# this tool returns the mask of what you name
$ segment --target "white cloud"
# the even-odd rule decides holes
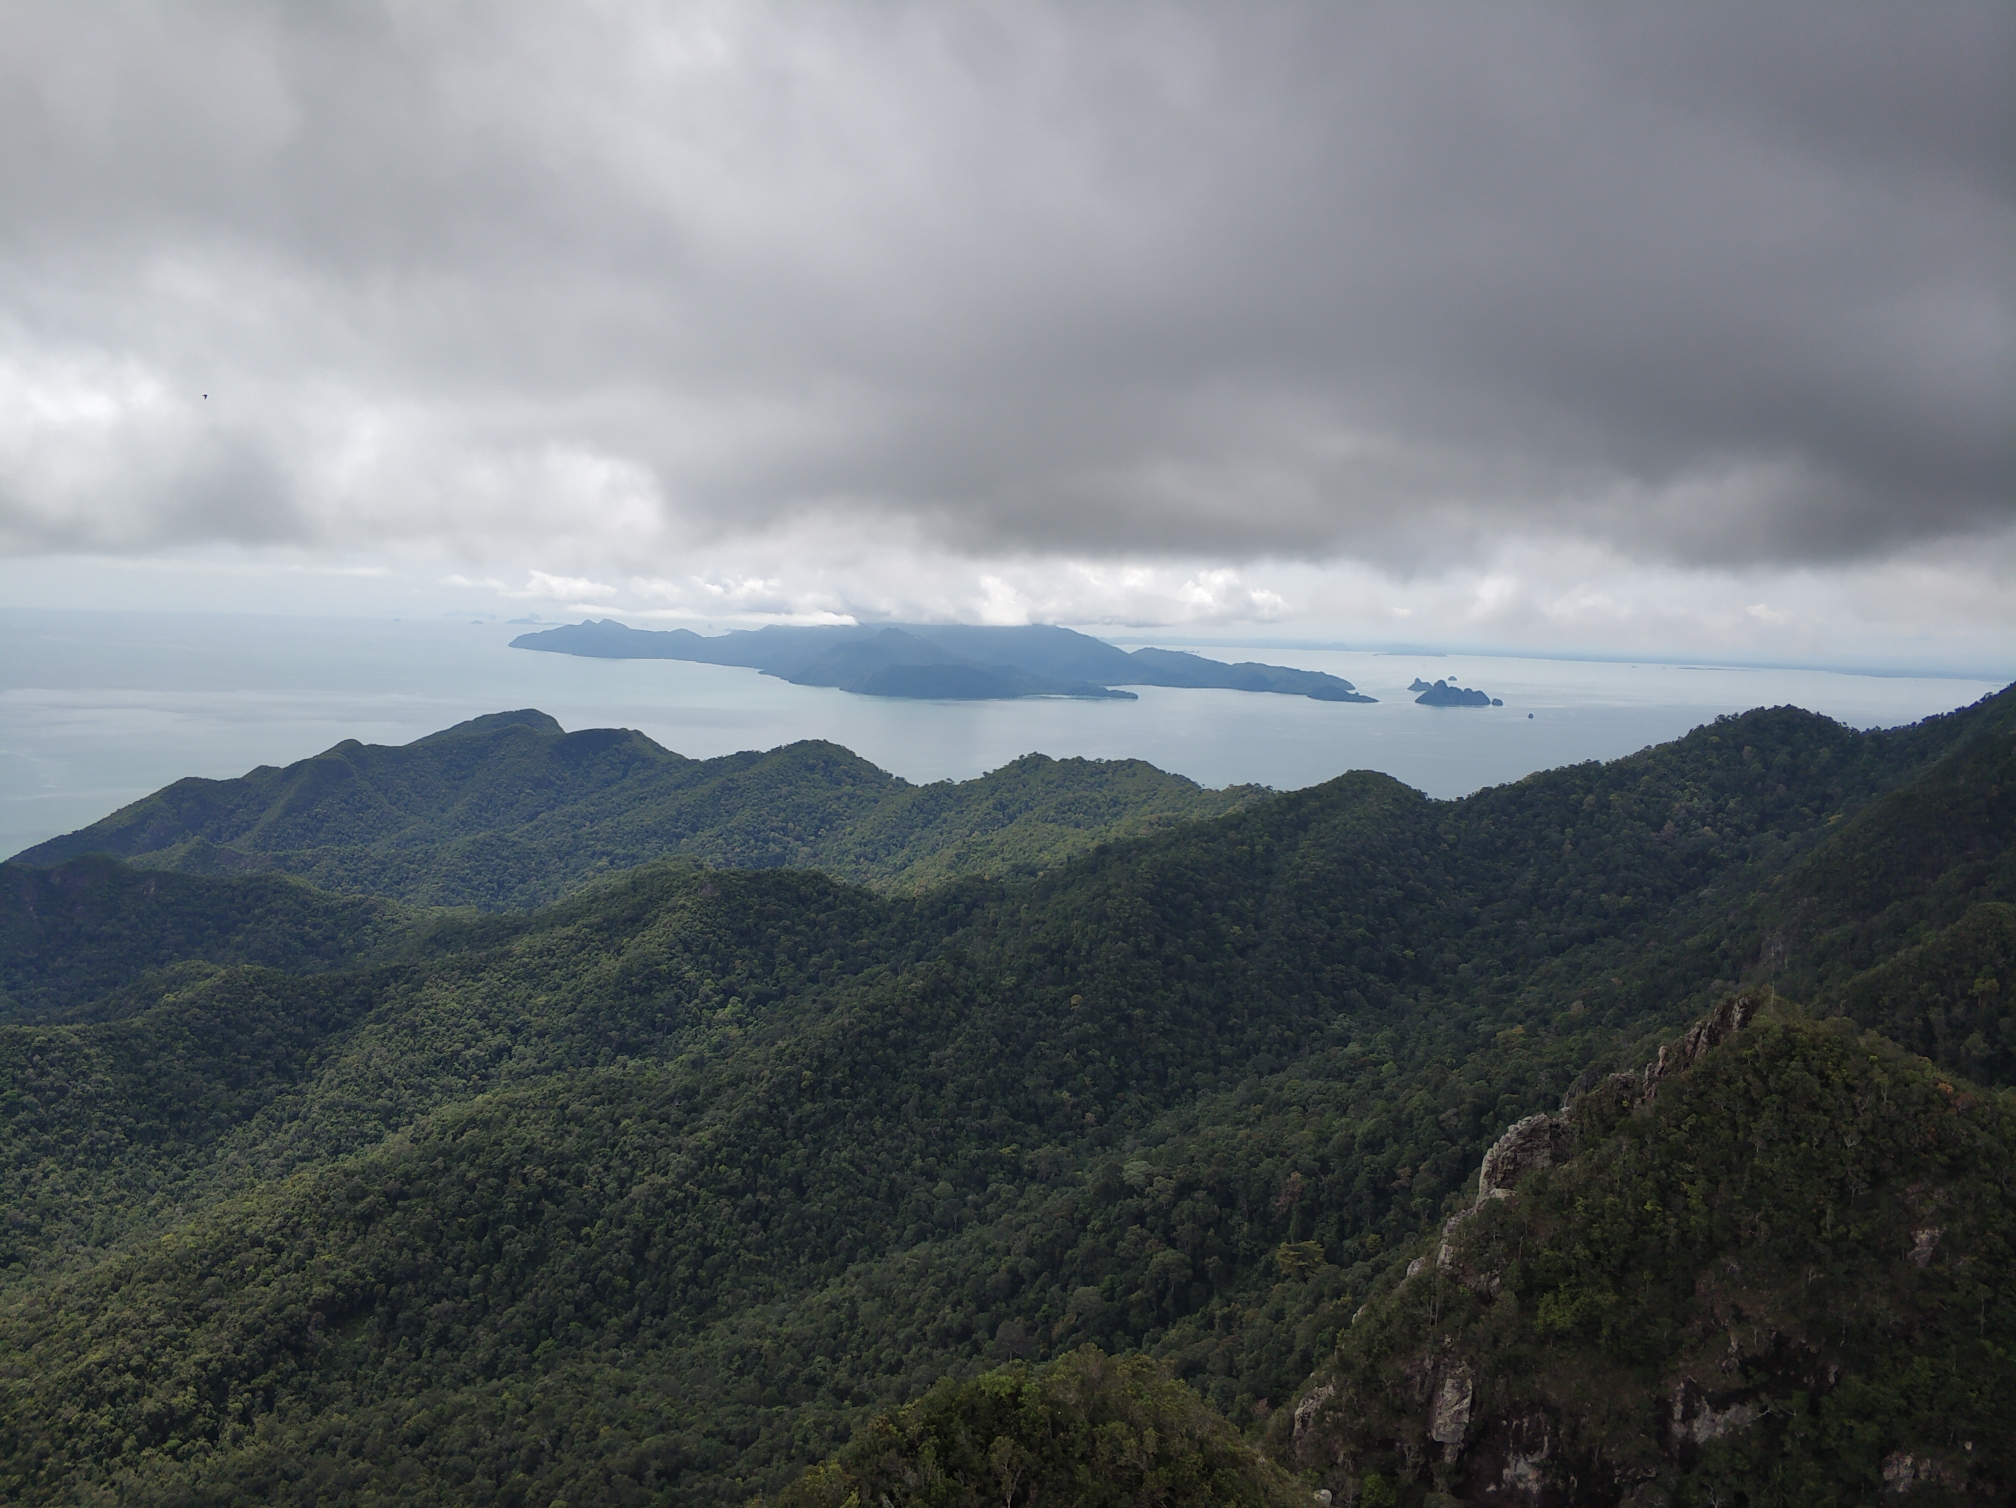
[[[580,577],[560,576],[539,570],[531,570],[523,587],[516,590],[505,590],[502,595],[516,600],[535,599],[558,600],[587,599],[599,601],[617,596],[619,590],[617,586]]]
[[[1063,622],[1102,634],[1144,630],[1223,642],[1276,639],[1372,646],[1399,641],[1457,648],[1840,665],[2016,676],[2016,529],[1847,568],[1728,571],[1646,566],[1586,541],[1563,538],[1502,541],[1485,563],[1403,575],[1368,563],[1265,560],[1232,567],[1204,560],[1115,562],[1051,555],[975,561],[916,539],[879,540],[810,522],[769,536],[758,549],[738,541],[688,550],[685,576],[591,575],[548,561],[481,576],[435,557],[394,550],[375,562],[318,559],[277,549],[181,552],[147,557],[0,557],[0,598],[12,607],[71,606],[430,615],[449,609],[518,614],[528,602],[549,613],[683,624],[707,631],[762,624],[876,621]]]
[[[1776,645],[1788,655],[1862,642],[1930,655],[2007,630],[2016,481],[2016,297],[2006,58],[2016,16],[2001,0],[1884,12],[1770,3],[1732,14],[1534,7],[895,5],[344,10],[282,4],[120,11],[31,1],[0,9],[0,552],[31,558],[318,562],[533,601],[706,622],[923,618],[1470,637],[1536,643]]]

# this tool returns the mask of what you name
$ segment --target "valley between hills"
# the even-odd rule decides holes
[[[788,1504],[803,1508],[960,1504],[1759,1505],[2001,1502],[2016,1492],[2016,858],[2016,689],[1909,727],[1863,733],[1791,707],[1722,718],[1670,744],[1440,801],[1363,771],[1303,791],[1207,790],[1141,763],[1025,758],[975,781],[910,786],[832,744],[690,761],[628,730],[566,731],[533,710],[486,716],[397,749],[351,744],[233,781],[184,781],[0,866],[0,1500],[25,1504]]]

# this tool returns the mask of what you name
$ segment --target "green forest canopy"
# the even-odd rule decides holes
[[[0,1167],[6,1186],[0,1487],[18,1501],[365,1501],[373,1495],[461,1502],[732,1502],[781,1489],[877,1415],[1011,1360],[1039,1368],[1084,1346],[1149,1356],[1294,1467],[1291,1406],[1420,1242],[1472,1196],[1481,1153],[1511,1123],[1647,1055],[1722,995],[1751,982],[1906,1039],[1972,1095],[2005,1096],[2016,1062],[2006,994],[2013,699],[2008,693],[1945,719],[1868,735],[1786,708],[1726,719],[1630,759],[1571,767],[1446,803],[1365,774],[1088,851],[1040,874],[963,877],[916,891],[869,891],[809,871],[644,866],[530,914],[454,918],[343,899],[271,878],[179,875],[139,903],[140,872],[100,859],[5,876],[13,1025],[0,1028]]]
[[[15,861],[41,867],[97,852],[153,868],[216,875],[278,870],[337,891],[365,892],[421,905],[516,909],[542,904],[611,873],[672,856],[739,868],[810,867],[879,887],[914,888],[966,873],[1035,873],[1095,844],[1233,810],[1266,794],[1254,786],[1212,791],[1143,763],[1025,756],[975,780],[913,786],[831,743],[811,741],[702,761],[674,754],[632,729],[591,729],[569,734],[544,713],[528,710],[477,718],[401,747],[367,746],[351,740],[283,769],[264,765],[235,780],[182,779],[86,828],[26,850]]]

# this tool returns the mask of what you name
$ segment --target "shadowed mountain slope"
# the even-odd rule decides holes
[[[332,895],[277,875],[227,883],[201,877],[134,869],[102,856],[91,856],[46,869],[0,864],[0,1022],[49,1016],[88,1002],[98,1002],[152,972],[177,964],[262,965],[298,974],[350,964],[399,944],[414,921],[402,908],[378,899]]]

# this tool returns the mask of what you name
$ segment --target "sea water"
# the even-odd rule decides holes
[[[1554,766],[1627,754],[1730,712],[1796,704],[1857,727],[1892,726],[1964,705],[2000,687],[1991,681],[1719,666],[1217,646],[1199,653],[1329,671],[1355,683],[1376,705],[1327,703],[1283,695],[1141,687],[1138,701],[915,702],[795,686],[752,670],[668,661],[594,660],[508,648],[524,627],[493,622],[366,620],[144,614],[0,612],[0,856],[86,824],[181,776],[232,777],[260,764],[286,764],[346,740],[399,744],[485,712],[536,706],[570,729],[626,725],[687,756],[706,757],[809,739],[831,740],[912,781],[971,778],[1027,752],[1106,759],[1139,758],[1212,787],[1245,782],[1295,789],[1356,769],[1380,770],[1441,799]],[[1479,688],[1504,701],[1495,708],[1421,708],[1406,688],[1417,676]]]

